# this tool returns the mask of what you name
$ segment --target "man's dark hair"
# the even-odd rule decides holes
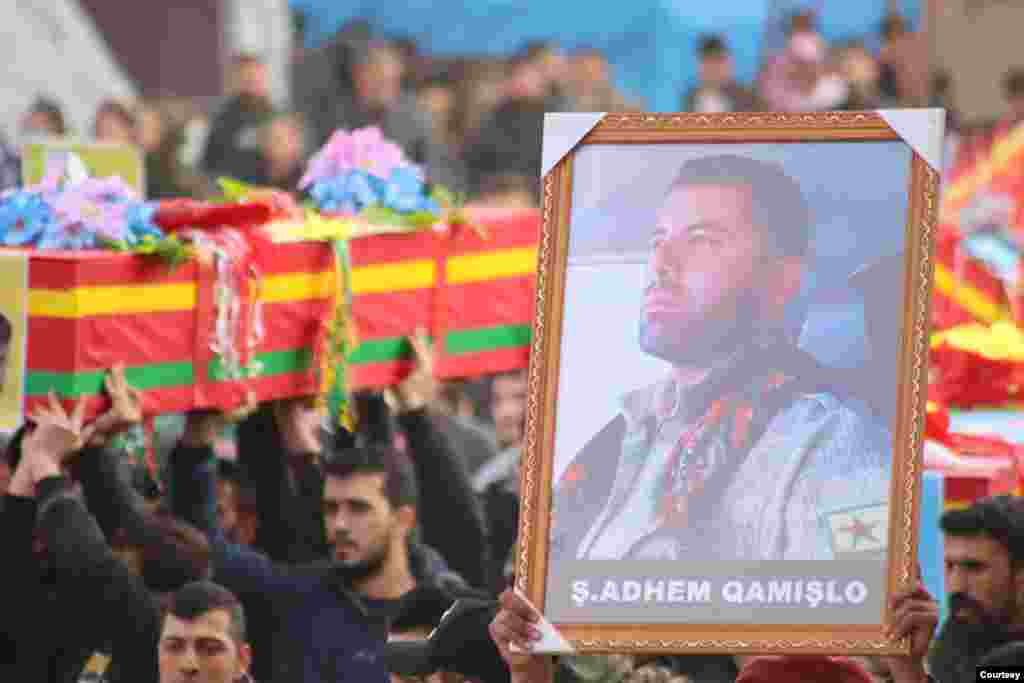
[[[783,171],[778,164],[735,155],[717,155],[697,158],[684,164],[670,186],[670,191],[688,186],[703,185],[742,185],[751,187],[753,224],[769,232],[773,246],[784,256],[805,256],[809,248],[811,229],[810,210],[798,183]]]
[[[978,663],[978,667],[1000,667],[1021,666],[1024,662],[1024,641],[1013,641],[997,648],[985,655]]]
[[[210,545],[205,535],[193,527],[165,512],[159,511],[147,516],[142,538],[131,544],[138,547],[141,553],[141,577],[145,585],[154,592],[163,593],[174,591],[186,584],[207,579],[212,567]]]
[[[0,345],[5,345],[10,343],[13,335],[13,329],[10,320],[2,313],[0,313]]]
[[[234,55],[233,60],[233,64],[236,68],[244,66],[255,65],[265,65],[265,59],[259,54],[252,52],[241,52]]]
[[[1024,68],[1012,68],[1004,75],[1003,82],[1003,89],[1005,97],[1010,98],[1024,96]]]
[[[323,468],[325,478],[331,477],[344,480],[355,475],[366,474],[379,474],[384,476],[384,493],[392,509],[410,505],[415,508],[418,502],[418,488],[415,471],[408,459],[390,448],[379,444],[369,444],[363,447],[334,450],[325,460]]]
[[[724,56],[729,54],[729,50],[725,40],[719,35],[715,34],[702,36],[698,44],[698,55],[700,59],[706,59]]]
[[[556,49],[554,42],[547,40],[530,40],[525,43],[518,53],[528,61],[535,61],[540,59],[550,52]]]
[[[232,592],[218,584],[205,580],[188,583],[175,592],[169,604],[168,613],[183,621],[193,621],[212,611],[222,610],[230,614],[230,636],[238,643],[246,643],[246,619],[242,604]]]
[[[1014,568],[1019,567],[1024,560],[1024,500],[1008,495],[1000,495],[977,500],[967,508],[950,510],[944,513],[940,519],[940,528],[944,534],[954,537],[988,537],[1005,547]]]

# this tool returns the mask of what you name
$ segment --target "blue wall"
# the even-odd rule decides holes
[[[696,78],[694,50],[700,34],[713,31],[725,34],[734,48],[740,79],[750,80],[756,72],[767,22],[769,42],[773,40],[779,17],[798,7],[818,7],[824,34],[831,40],[869,34],[874,35],[887,6],[887,0],[830,1],[766,0],[719,0],[701,5],[698,15],[692,14],[695,3],[690,0],[651,0],[628,2],[595,2],[588,0],[533,1],[523,0],[351,0],[341,3],[334,0],[292,0],[292,6],[309,14],[309,45],[316,45],[351,18],[364,17],[382,32],[414,36],[427,51],[442,54],[502,54],[511,52],[530,39],[552,38],[567,48],[588,45],[604,48],[613,63],[617,84],[642,99],[651,111],[677,111],[682,91]],[[906,17],[917,18],[920,0],[900,0],[900,5]]]

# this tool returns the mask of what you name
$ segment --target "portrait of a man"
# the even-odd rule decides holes
[[[781,163],[733,153],[715,153],[691,158],[675,168],[669,187],[659,201],[647,248],[640,309],[635,311],[635,342],[642,354],[663,363],[660,381],[619,393],[618,413],[570,457],[555,482],[551,508],[550,565],[581,560],[685,560],[732,561],[864,559],[885,557],[892,441],[890,416],[895,390],[890,382],[875,396],[871,371],[828,368],[798,344],[802,321],[794,325],[790,312],[809,276],[815,220],[803,186]],[[885,277],[895,290],[872,288],[893,311],[898,311],[903,259],[861,269],[850,285],[864,291],[864,277]],[[895,363],[895,336],[879,349],[878,358]],[[876,342],[877,326],[866,332],[868,346]],[[891,324],[880,338],[898,334]]]

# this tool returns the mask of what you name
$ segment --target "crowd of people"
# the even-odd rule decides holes
[[[112,449],[113,437],[142,421],[141,397],[114,368],[107,384],[111,409],[89,424],[53,400],[5,445],[0,463],[0,524],[7,591],[0,614],[0,679],[13,681],[201,683],[412,680],[544,683],[551,681],[750,683],[789,681],[888,681],[957,683],[973,680],[976,663],[1020,663],[1024,646],[1024,505],[1014,498],[987,499],[942,517],[950,617],[933,640],[939,608],[920,582],[894,600],[889,628],[913,644],[909,657],[608,656],[554,657],[524,655],[538,636],[534,609],[510,589],[518,526],[519,462],[525,433],[527,374],[512,372],[477,380],[440,383],[429,373],[424,342],[412,339],[420,363],[396,388],[352,396],[356,420],[351,430],[324,421],[315,396],[271,402],[231,416],[209,411],[190,413],[158,476]],[[553,43],[533,43],[510,59],[441,59],[422,54],[412,43],[379,38],[363,23],[353,23],[321,49],[296,54],[292,109],[281,111],[270,102],[266,65],[255,55],[236,56],[228,100],[210,116],[180,101],[102,104],[90,132],[96,140],[138,145],[144,151],[148,197],[210,196],[220,175],[294,191],[306,158],[337,129],[377,125],[436,181],[488,205],[537,205],[541,130],[544,111],[642,111],[642,105],[612,86],[608,62],[598,49],[565,54]],[[681,111],[811,111],[952,102],[942,79],[922,72],[918,37],[896,16],[885,21],[878,55],[857,41],[829,47],[809,14],[792,20],[785,49],[767,58],[755,88],[738,83],[726,37],[708,35],[699,45],[700,82],[681,95]],[[70,136],[58,102],[41,98],[24,117],[21,135]],[[0,162],[0,184],[16,185],[18,157],[8,148]],[[1019,104],[1024,79],[1009,77],[1006,92]],[[430,639],[447,647],[401,649]]]
[[[59,101],[43,96],[25,114],[16,138],[74,135],[95,140],[138,145],[145,155],[148,197],[205,196],[216,191],[215,179],[224,176],[294,191],[305,161],[337,128],[352,129],[375,123],[426,170],[431,179],[473,200],[518,205],[537,203],[544,111],[644,111],[644,103],[614,87],[611,67],[600,49],[582,48],[567,53],[553,42],[531,41],[510,58],[444,57],[426,54],[412,41],[378,36],[367,23],[353,20],[324,45],[312,50],[296,49],[291,72],[291,105],[281,108],[271,100],[267,66],[256,53],[236,55],[222,101],[212,112],[185,98],[163,98],[132,103],[106,101],[97,109],[90,131],[69,131]],[[929,74],[921,37],[897,14],[886,19],[880,29],[881,48],[874,52],[864,40],[850,40],[830,45],[818,30],[814,13],[800,13],[790,19],[785,47],[767,54],[754,84],[739,83],[727,35],[702,36],[697,47],[698,81],[680,95],[679,110],[699,112],[754,111],[813,111],[935,105],[951,110],[951,128],[957,124],[948,74]],[[17,157],[10,143],[0,145],[0,188],[17,183]]]

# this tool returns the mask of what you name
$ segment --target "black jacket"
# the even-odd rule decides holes
[[[112,659],[104,680],[114,683],[154,683],[158,680],[157,651],[160,629],[160,608],[141,580],[114,556],[99,526],[80,499],[70,493],[70,480],[55,476],[38,484],[36,501],[8,497],[5,506],[4,538],[12,552],[8,589],[13,600],[3,610],[12,621],[3,628],[16,628],[19,648],[15,665],[19,678],[4,676],[2,680],[41,680],[73,683],[94,651],[108,652]],[[32,531],[36,521],[40,538],[46,545],[51,566],[46,571],[37,565],[31,554]]]
[[[262,167],[263,159],[259,144],[261,127],[267,123],[273,114],[273,108],[269,102],[251,98],[235,97],[228,101],[222,110],[213,119],[201,161],[202,168],[211,176],[226,176],[247,182],[255,182]]]

